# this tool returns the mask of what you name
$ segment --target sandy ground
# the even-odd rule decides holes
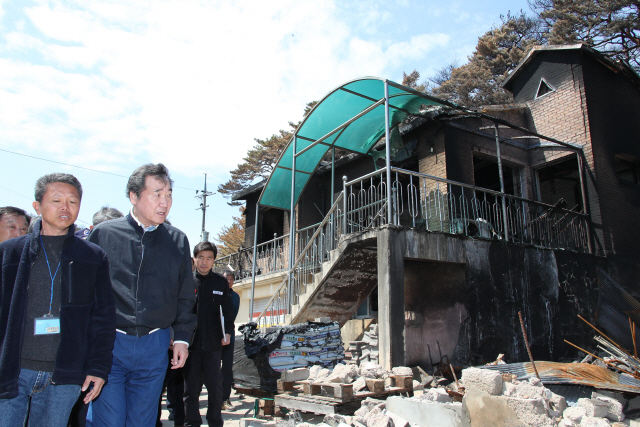
[[[222,411],[222,416],[225,427],[239,427],[241,418],[254,418],[254,407],[257,397],[246,395],[239,395],[233,390],[230,399],[235,408],[235,411]],[[200,397],[200,412],[202,416],[203,426],[208,426],[205,416],[207,408],[207,392],[205,387]],[[162,407],[162,412],[161,419],[163,426],[174,426],[174,422],[168,420],[169,413],[166,407],[166,392],[163,396]],[[320,424],[324,417],[323,415],[305,414],[301,414],[304,421],[314,424]],[[282,418],[267,418],[277,421]]]

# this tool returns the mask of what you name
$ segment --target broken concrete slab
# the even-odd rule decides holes
[[[598,417],[593,417],[587,416],[582,418],[580,425],[580,427],[610,427],[609,423],[606,419]]]
[[[476,388],[473,388],[466,392],[462,402],[463,410],[467,415],[469,419],[470,427],[524,427],[527,425],[519,420],[515,411],[508,406],[504,398],[489,395],[489,394]]]
[[[413,425],[425,427],[468,427],[469,423],[468,418],[462,408],[462,403],[437,403],[393,396],[387,399],[386,406],[388,411],[397,414],[402,414],[403,418]]]
[[[575,423],[580,423],[581,419],[586,416],[586,408],[578,406],[573,406],[575,407],[570,407],[566,408],[563,412],[563,417]]]
[[[392,373],[393,375],[412,376],[413,378],[413,372],[411,368],[407,367],[393,367],[392,369]]]
[[[619,401],[614,398],[601,395],[595,398],[607,404],[607,412],[605,416],[608,419],[614,421],[622,421],[625,417],[623,411],[623,404]],[[592,394],[597,394],[596,392]]]
[[[386,415],[390,417],[393,422],[394,427],[411,427],[410,423],[405,419],[399,415],[387,410]]]
[[[324,417],[323,421],[326,425],[327,424],[332,427],[337,427],[341,424],[347,424],[347,420],[344,416],[337,414],[328,414]]]
[[[281,373],[281,381],[298,381],[307,380],[310,375],[310,370],[307,368],[298,368],[296,369],[288,370]]]
[[[555,422],[549,416],[543,400],[541,399],[529,399],[509,397],[502,396],[501,398],[505,400],[507,404],[514,410],[517,415],[518,419],[527,425],[539,427],[551,427],[555,426]]]
[[[578,427],[578,424],[577,424],[570,420],[566,418],[564,418],[559,422],[558,426],[561,427]]]
[[[608,407],[607,403],[603,401],[598,399],[594,399],[580,398],[577,402],[577,406],[585,408],[586,413],[586,417],[591,417],[604,418],[608,411]]]
[[[476,388],[491,395],[498,396],[502,394],[503,390],[503,381],[501,372],[491,370],[475,368],[467,368],[462,371],[461,381],[464,385],[466,389]]]

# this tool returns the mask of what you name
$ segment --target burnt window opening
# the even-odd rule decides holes
[[[274,234],[280,237],[286,234],[284,228],[284,211],[277,209],[268,209],[260,213],[260,224],[258,238],[258,244],[264,243],[274,239]]]
[[[378,290],[377,285],[370,294],[366,298],[356,311],[353,316],[353,318],[378,318]]]
[[[547,165],[537,170],[538,184],[538,196],[540,201],[550,205],[554,205],[562,199],[566,201],[565,209],[576,211],[583,211],[583,207],[578,164],[577,158],[573,157],[571,159]]]
[[[550,84],[548,84],[544,78],[541,78],[535,98],[539,98],[547,94],[555,91],[555,87],[554,89]]]
[[[496,159],[490,159],[483,157],[473,156],[474,178],[474,186],[501,192],[499,167]],[[519,175],[518,170],[502,163],[505,194],[518,195],[520,191],[518,177]]]
[[[640,175],[639,171],[640,161],[632,157],[621,154],[615,154],[615,165],[616,175],[621,182],[626,183],[636,184],[640,184]]]

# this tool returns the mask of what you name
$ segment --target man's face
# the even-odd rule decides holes
[[[147,176],[145,180],[145,189],[141,192],[140,199],[132,192],[130,192],[130,200],[134,207],[134,213],[136,217],[145,227],[152,226],[156,226],[165,222],[169,213],[172,203],[172,190],[169,182],[154,176]]]
[[[213,266],[215,258],[213,251],[207,251],[201,251],[196,255],[195,260],[196,270],[203,276],[208,274],[211,270]]]
[[[21,215],[5,214],[0,220],[0,243],[9,239],[25,235],[28,229],[28,223],[25,217]]]
[[[227,280],[230,290],[233,286],[234,282],[234,276],[231,274],[226,274],[225,277]]]
[[[42,216],[42,235],[62,235],[66,234],[69,227],[73,225],[77,218],[80,207],[80,197],[77,189],[72,185],[59,182],[48,184],[41,203],[37,201],[33,202],[33,206],[37,213]]]

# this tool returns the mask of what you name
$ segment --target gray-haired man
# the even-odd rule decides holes
[[[182,367],[188,355],[188,344],[196,322],[193,306],[195,301],[195,287],[191,270],[190,246],[186,235],[176,228],[165,223],[172,204],[172,182],[165,166],[161,164],[148,164],[137,168],[129,178],[126,193],[133,207],[126,217],[105,222],[93,228],[88,240],[99,245],[109,255],[111,280],[116,297],[116,339],[113,352],[113,366],[106,385],[99,399],[92,403],[92,421],[94,426],[155,426],[158,404],[168,362],[168,350],[170,343],[170,325],[174,330],[173,369]]]

